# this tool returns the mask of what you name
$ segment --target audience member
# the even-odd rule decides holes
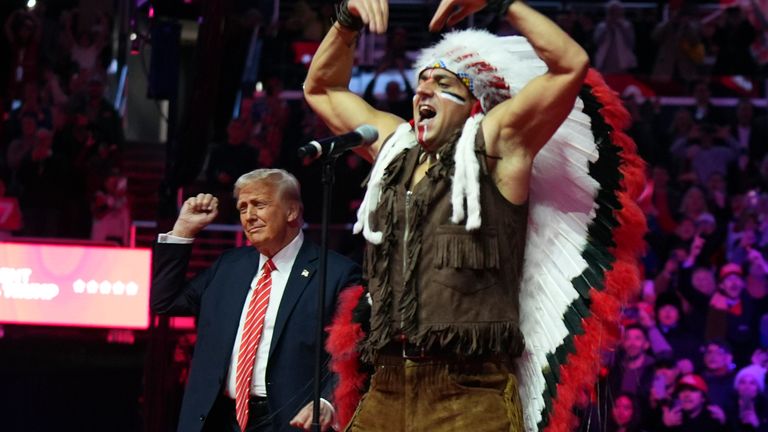
[[[706,383],[708,388],[707,393],[708,398],[712,403],[722,407],[726,406],[729,398],[732,392],[733,380],[735,373],[732,354],[730,345],[724,340],[720,339],[714,339],[709,341],[702,346],[702,363],[703,367],[701,375]]]
[[[642,416],[642,412],[637,398],[633,395],[625,393],[620,393],[614,400],[609,419],[607,432],[641,432],[645,430],[640,427]]]
[[[655,305],[658,329],[672,349],[673,358],[695,360],[698,356],[700,346],[703,341],[686,324],[683,313],[682,303],[676,292],[666,292],[658,295]]]
[[[97,13],[97,22],[92,28],[88,28],[80,21],[85,18],[80,10],[76,9],[63,16],[64,25],[63,40],[64,45],[69,51],[71,61],[76,64],[80,72],[93,76],[98,76],[103,72],[98,60],[102,51],[106,46],[109,40],[109,21],[107,17],[104,13]],[[81,27],[78,29],[73,29],[74,26]]]
[[[714,40],[717,45],[717,56],[712,72],[716,75],[752,75],[756,70],[756,64],[750,52],[750,47],[756,36],[756,31],[745,17],[739,4],[735,4],[726,9],[723,18],[714,35]]]
[[[692,432],[727,432],[725,425],[726,420],[724,412],[718,405],[710,404],[707,398],[708,387],[706,383],[700,376],[691,374],[683,376],[677,382],[677,398],[671,407],[663,407],[663,416],[659,431]]]
[[[10,47],[10,60],[7,64],[10,68],[10,79],[8,85],[8,93],[11,99],[21,99],[24,83],[34,83],[39,79],[40,55],[40,42],[42,31],[40,22],[35,14],[20,9],[12,12],[5,21],[5,35]]]
[[[619,1],[614,0],[607,3],[605,19],[597,24],[594,31],[594,41],[596,45],[596,51],[594,57],[594,65],[597,69],[606,74],[619,73],[633,69],[638,65],[634,50],[635,46],[635,35],[632,23],[624,17],[624,11],[623,4]]]
[[[397,62],[397,68],[402,78],[405,89],[401,88],[400,83],[396,80],[389,81],[386,85],[384,99],[377,98],[374,94],[375,86],[380,74],[390,66],[388,63],[383,63],[376,71],[373,77],[366,87],[363,97],[366,101],[377,109],[392,113],[402,118],[408,118],[412,117],[412,107],[414,92],[404,71],[403,60]]]
[[[743,368],[736,374],[733,384],[736,393],[730,400],[726,407],[729,427],[730,432],[768,432],[768,405],[765,395],[765,387],[766,369],[761,366],[752,364]]]
[[[700,43],[700,31],[692,12],[688,7],[671,9],[669,18],[657,24],[652,33],[653,38],[657,44],[658,50],[652,74],[653,78],[660,81],[676,81],[691,82],[699,76],[698,66],[702,59],[703,53],[699,51]]]
[[[653,377],[653,371],[654,359],[648,353],[650,344],[645,328],[638,324],[625,326],[619,351],[611,365],[607,378],[607,382],[610,394],[615,395],[623,392],[634,395],[643,400],[647,400],[648,394]]]
[[[748,298],[744,290],[745,285],[741,266],[734,263],[727,263],[720,268],[719,275],[719,283],[717,292],[711,297],[707,319],[706,335],[710,339],[724,339],[730,345],[736,364],[743,365],[747,363],[754,349],[754,344],[758,336],[757,331],[760,314],[756,309],[756,304]]]

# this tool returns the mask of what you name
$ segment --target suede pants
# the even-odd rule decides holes
[[[517,387],[517,380],[507,361],[486,361],[456,362],[441,360],[409,360],[396,356],[379,356],[369,390],[363,397],[346,431],[355,432],[395,431],[412,432],[442,431],[505,432],[523,432],[522,410]]]

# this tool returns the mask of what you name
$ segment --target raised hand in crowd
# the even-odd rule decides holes
[[[715,404],[707,405],[707,410],[708,410],[712,418],[724,425],[726,421],[726,415],[722,408]]]
[[[662,421],[664,425],[668,427],[681,426],[683,421],[682,408],[679,406],[670,407],[666,406],[662,406]]]
[[[758,273],[758,275],[765,275],[768,271],[768,264],[765,260],[762,253],[758,250],[751,247],[747,247],[747,259],[750,265],[750,274]]]

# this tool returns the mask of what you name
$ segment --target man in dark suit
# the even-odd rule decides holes
[[[303,209],[298,182],[293,175],[278,169],[259,169],[243,175],[235,182],[234,193],[243,230],[253,247],[243,247],[224,252],[213,265],[189,282],[184,281],[194,236],[215,219],[218,212],[218,200],[210,194],[200,194],[185,201],[171,233],[159,235],[153,257],[153,281],[150,305],[156,313],[171,315],[193,315],[198,317],[198,336],[189,379],[182,404],[178,431],[278,431],[310,428],[312,411],[313,368],[317,319],[319,247],[305,239],[301,230]],[[359,267],[350,260],[331,252],[328,257],[327,289],[324,301],[326,323],[333,315],[337,295],[341,289],[357,282],[360,277]],[[320,420],[324,431],[333,423],[333,407],[322,399]],[[323,396],[331,394],[331,376],[326,372],[322,384]],[[263,294],[265,285],[269,286],[268,294]]]

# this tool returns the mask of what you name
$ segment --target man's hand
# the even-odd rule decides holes
[[[347,6],[351,13],[360,17],[365,25],[367,25],[370,31],[374,33],[382,34],[386,33],[388,24],[388,4],[387,0],[349,0]]]
[[[301,428],[309,431],[312,425],[313,407],[313,403],[310,402],[300,410],[298,414],[290,421],[289,426]],[[320,422],[321,430],[324,431],[328,430],[332,426],[334,414],[331,404],[321,400],[320,409]]]
[[[488,3],[484,0],[442,0],[439,5],[429,25],[429,31],[436,32],[441,30],[446,26],[451,27],[459,22],[467,16],[476,12],[484,8]]]
[[[752,268],[758,269],[764,273],[768,273],[768,264],[765,260],[762,254],[759,250],[748,247],[747,250],[747,258]]]
[[[669,408],[665,406],[661,408],[663,413],[662,420],[664,425],[668,427],[677,426],[682,425],[682,409],[678,406],[679,407]]]
[[[728,306],[728,299],[722,293],[716,292],[710,300],[710,307],[718,310],[727,311],[729,307]]]
[[[214,220],[218,214],[218,199],[210,194],[201,194],[188,198],[184,203],[181,209],[180,213],[170,234],[179,237],[190,238],[194,238],[197,234]]]
[[[717,405],[709,405],[707,408],[712,418],[716,420],[721,424],[725,424],[726,420],[726,416],[722,408],[721,408]]]

